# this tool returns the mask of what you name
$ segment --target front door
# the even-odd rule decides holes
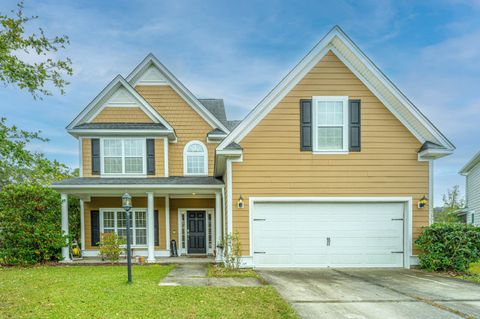
[[[187,221],[188,229],[187,227],[188,239],[188,253],[206,254],[206,211],[187,211]]]

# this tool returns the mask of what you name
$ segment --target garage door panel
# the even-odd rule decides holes
[[[254,265],[260,267],[298,266],[339,267],[403,267],[403,254],[393,253],[403,251],[403,225],[404,203],[287,203],[255,203],[253,211],[254,222],[252,231],[253,249],[261,254],[254,254]],[[331,240],[328,246],[327,237]],[[263,219],[259,221],[254,219]]]

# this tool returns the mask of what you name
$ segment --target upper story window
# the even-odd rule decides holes
[[[313,150],[320,152],[348,152],[348,97],[340,96],[319,96],[313,98]]]
[[[187,143],[184,149],[184,175],[208,175],[208,156],[207,149],[205,145],[199,141],[192,141]]]
[[[141,175],[146,174],[146,155],[145,157],[146,140],[139,138],[128,138],[123,139],[115,138],[106,138],[102,140],[102,174],[124,174]]]

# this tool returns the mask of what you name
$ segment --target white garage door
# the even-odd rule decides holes
[[[403,267],[403,233],[404,203],[315,203],[255,202],[253,210],[253,222],[252,237],[253,259],[255,267]]]

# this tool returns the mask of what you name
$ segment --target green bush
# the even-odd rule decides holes
[[[121,254],[125,249],[120,246],[125,245],[126,242],[124,238],[119,236],[115,233],[101,233],[101,240],[99,243],[100,249],[100,255],[103,260],[108,260],[113,263],[118,261]]]
[[[421,252],[419,255],[420,267],[429,271],[452,271],[466,272],[470,264],[480,259],[480,227],[476,227],[471,225],[455,223],[443,223],[439,224],[432,224],[431,226],[423,228],[422,235],[415,241]]]
[[[35,184],[13,184],[3,187],[0,193],[0,264],[19,265],[31,264],[61,260],[61,249],[66,240],[61,231],[61,208],[60,195],[52,189]]]

